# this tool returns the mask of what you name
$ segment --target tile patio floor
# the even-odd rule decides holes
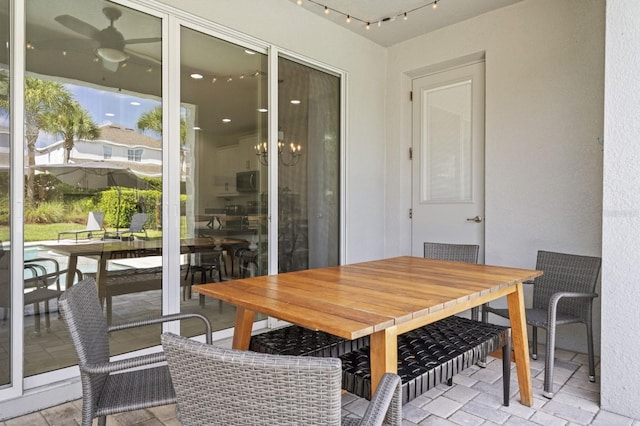
[[[542,397],[543,372],[544,360],[531,361],[531,366],[534,390],[534,406],[530,408],[519,404],[515,368],[512,364],[511,402],[509,407],[502,407],[501,360],[492,359],[486,369],[472,367],[455,376],[453,386],[440,385],[407,404],[403,408],[403,425],[409,426],[420,425],[534,425],[557,426],[590,425],[613,426],[623,425],[640,426],[640,419],[632,419],[604,411],[599,409],[599,383],[589,383],[585,355],[559,350],[556,354],[555,387],[556,395],[550,400]],[[30,414],[0,422],[0,426],[38,426],[79,425],[81,416],[81,399]],[[154,426],[159,425],[173,426],[182,424],[176,419],[174,406],[165,406],[107,417],[107,425],[115,426],[126,425]],[[343,395],[343,409],[345,414],[360,414],[368,402],[349,393]],[[540,350],[538,354],[544,354],[544,350]],[[599,364],[597,370],[599,380]]]

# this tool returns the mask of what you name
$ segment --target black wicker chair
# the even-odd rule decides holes
[[[63,293],[59,300],[58,304],[68,328],[78,358],[83,392],[82,426],[91,426],[93,418],[98,417],[98,424],[104,426],[108,415],[145,408],[174,403],[176,399],[168,367],[165,365],[122,372],[124,370],[158,363],[165,360],[165,355],[161,352],[115,361],[109,361],[109,332],[181,319],[198,318],[204,322],[207,343],[211,344],[211,325],[207,318],[198,314],[175,314],[108,327],[101,308],[94,278],[86,278]]]
[[[386,415],[386,424],[400,425],[402,421],[402,410],[400,400],[400,378],[394,374],[385,374],[365,412],[362,419],[342,417],[341,408],[341,360],[334,358],[302,357],[265,354],[227,349],[201,343],[169,333],[163,333],[162,342],[176,392],[178,417],[184,426],[217,424],[222,425],[340,425],[382,425]]]
[[[592,307],[594,298],[596,297],[595,288],[601,265],[601,258],[544,251],[538,251],[536,269],[541,270],[545,273],[533,281],[533,307],[526,310],[527,323],[533,327],[532,334],[532,358],[537,359],[537,327],[547,330],[544,387],[543,395],[549,398],[553,397],[553,374],[556,325],[575,323],[582,323],[586,325],[589,369],[589,380],[595,383],[595,367],[592,324]],[[508,309],[499,309],[484,305],[482,315],[484,323],[490,313],[509,318]]]

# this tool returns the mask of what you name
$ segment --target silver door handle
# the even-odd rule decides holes
[[[483,221],[483,218],[480,216],[476,216],[472,218],[467,218],[466,220],[470,222],[474,222],[479,223]]]

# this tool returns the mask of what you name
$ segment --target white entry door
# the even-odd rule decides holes
[[[413,83],[413,120],[412,221],[412,256],[423,256],[423,242],[433,242],[467,244],[476,244],[480,246],[479,263],[484,260],[484,61],[415,79]]]

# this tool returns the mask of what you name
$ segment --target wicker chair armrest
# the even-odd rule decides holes
[[[149,354],[140,356],[121,360],[95,364],[88,364],[81,368],[82,371],[90,374],[96,374],[113,373],[132,368],[148,365],[165,361],[165,354],[161,352]]]
[[[599,296],[597,293],[593,293],[571,292],[556,292],[551,297],[549,306],[555,308],[560,300],[563,298],[590,298],[592,299]]]
[[[547,318],[548,324],[555,324],[557,313],[557,307],[560,301],[564,298],[586,298],[593,299],[599,295],[595,293],[569,292],[558,292],[553,294],[550,300],[548,307],[547,314]]]
[[[360,426],[370,426],[386,424],[387,425],[398,426],[402,424],[401,403],[401,388],[402,384],[401,379],[397,374],[385,373],[382,378],[366,410],[360,423]],[[385,423],[385,416],[387,417]]]
[[[55,268],[55,272],[59,273],[60,271],[59,262],[56,260],[52,258],[35,258],[31,259],[25,260],[25,264],[27,265],[32,264],[36,264],[44,262],[51,262]]]
[[[108,327],[109,332],[144,326],[161,323],[184,319],[197,318],[203,321],[205,328],[205,336],[207,345],[212,343],[212,327],[208,318],[203,315],[195,313],[178,313],[176,314],[170,314],[159,317],[151,318],[135,321],[124,323],[114,324]]]

